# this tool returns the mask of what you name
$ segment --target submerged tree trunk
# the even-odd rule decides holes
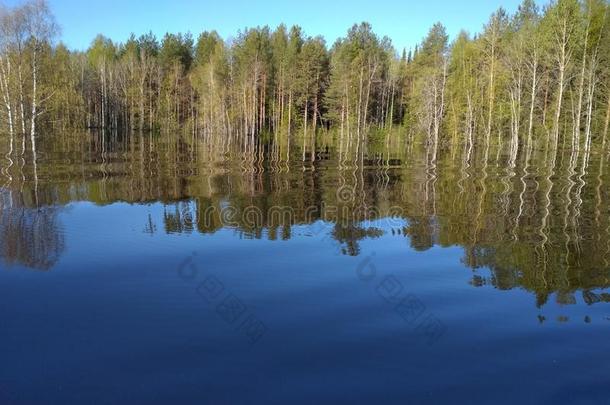
[[[604,133],[602,134],[604,147],[606,144],[606,142],[608,138],[608,129],[610,126],[610,93],[608,96],[608,100],[605,102],[609,105],[606,108],[606,122],[604,122]]]
[[[304,162],[306,159],[306,146],[307,134],[308,114],[308,101],[306,98],[305,103],[303,116],[304,122],[304,130],[303,134],[302,151],[302,161]]]

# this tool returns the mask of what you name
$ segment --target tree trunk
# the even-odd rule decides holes
[[[609,129],[610,125],[610,95],[608,95],[607,104],[606,118],[605,119],[603,135],[603,142],[604,146],[605,146],[607,139]]]
[[[4,63],[4,59],[0,54],[0,89],[5,107],[7,115],[7,119],[9,128],[9,133],[11,137],[11,146],[14,134],[13,120],[12,101],[10,96],[9,83],[9,79],[11,68],[10,60],[6,57],[6,66]]]
[[[38,205],[38,187],[37,164],[37,155],[35,135],[36,127],[35,127],[37,112],[37,59],[36,44],[34,44],[34,48],[32,66],[32,96],[31,127],[30,136],[32,152],[33,165],[35,188],[35,197],[36,205]]]
[[[580,143],[580,131],[581,123],[582,107],[584,92],[584,86],[586,66],[587,50],[589,35],[590,17],[591,19],[590,10],[589,9],[589,14],[587,17],[587,25],[585,31],[585,37],[584,42],[581,69],[579,76],[578,91],[578,100],[576,108],[576,113],[574,126],[573,141],[572,139],[573,148],[579,149]]]
[[[38,102],[37,97],[37,52],[35,48],[33,52],[32,71],[32,93],[31,108],[31,122],[30,133],[32,145],[35,154],[35,140],[34,140],[36,128],[36,122]],[[36,43],[33,47],[36,48]]]
[[[553,146],[554,156],[556,157],[558,145],[559,131],[559,123],[561,115],[562,102],[564,89],[565,73],[565,64],[561,63],[559,68],[560,72],[558,81],[559,91],[557,100],[557,104],[554,121],[553,132]]]
[[[487,131],[486,136],[487,142],[489,142],[490,134],[491,136],[492,119],[494,103],[494,92],[495,70],[495,45],[496,44],[492,45],[490,66],[489,85],[488,113]]]
[[[360,139],[361,120],[362,110],[362,104],[363,82],[363,76],[364,66],[361,66],[360,76],[359,83],[359,93],[358,104],[357,125],[357,135],[359,141]]]
[[[316,94],[314,100],[313,122],[312,141],[311,161],[314,162],[316,154],[316,134],[318,115],[318,100],[319,72],[316,79]]]
[[[538,59],[537,52],[533,55],[533,59],[534,57],[532,68],[532,83],[530,99],[529,124],[528,122],[528,145],[531,144],[533,131],[533,123],[535,103],[537,87],[537,79]]]
[[[307,133],[308,113],[308,99],[306,99],[304,109],[304,114],[303,112],[304,118],[304,129],[302,147],[302,161],[304,162],[306,159],[306,147]]]

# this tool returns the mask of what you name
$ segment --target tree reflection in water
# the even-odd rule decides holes
[[[2,189],[0,193],[0,258],[7,266],[18,265],[40,270],[50,270],[57,263],[65,248],[64,234],[58,219],[58,213],[62,209],[56,206],[29,207],[23,194],[13,190]]]
[[[225,227],[235,228],[245,237],[287,240],[294,236],[294,226],[306,226],[313,235],[322,223],[323,232],[345,255],[359,255],[360,241],[389,233],[406,240],[410,248],[421,252],[436,246],[461,246],[464,252],[462,263],[473,270],[472,287],[490,285],[503,290],[522,288],[534,293],[540,306],[554,293],[558,302],[570,305],[581,292],[586,303],[609,302],[609,294],[596,291],[610,286],[610,206],[607,155],[594,151],[584,167],[573,168],[567,152],[550,165],[543,150],[534,149],[506,169],[507,156],[501,144],[494,153],[476,149],[463,155],[439,152],[439,158],[431,163],[427,145],[413,142],[404,145],[360,146],[354,151],[338,150],[331,138],[312,162],[303,163],[289,154],[260,144],[256,154],[230,153],[185,136],[128,135],[87,133],[44,138],[38,167],[39,187],[38,204],[34,201],[28,166],[12,165],[5,170],[11,180],[2,192],[0,247],[5,261],[39,269],[51,269],[64,249],[64,237],[57,217],[60,207],[72,201],[87,201],[102,205],[123,201],[131,203],[163,203],[163,218],[143,217],[142,229],[149,232],[212,234]],[[402,225],[379,227],[373,221],[390,217],[398,208]],[[490,269],[488,276],[476,271],[481,268]]]

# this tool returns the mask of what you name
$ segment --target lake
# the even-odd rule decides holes
[[[556,164],[548,165],[544,150],[534,150],[530,158],[509,165],[501,148],[485,157],[481,152],[466,159],[449,151],[431,160],[426,145],[414,142],[391,154],[384,146],[348,153],[323,144],[314,155],[260,146],[254,151],[223,150],[183,136],[89,132],[41,137],[36,166],[28,155],[3,159],[0,194],[0,403],[132,402],[249,403],[255,400],[273,403],[353,402],[424,403],[456,402],[489,403],[601,403],[607,401],[610,381],[610,176],[608,155],[593,151],[586,162],[575,164],[562,152]]]

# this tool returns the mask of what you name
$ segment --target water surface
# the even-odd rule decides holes
[[[221,151],[180,136],[101,134],[61,134],[42,141],[35,173],[29,158],[3,160],[0,199],[0,351],[0,399],[1,403],[136,402],[250,403],[254,398],[272,403],[330,401],[420,403],[457,402],[554,402],[599,403],[608,399],[610,382],[610,213],[608,157],[594,152],[588,162],[574,166],[566,158],[550,168],[541,150],[511,168],[501,150],[487,159],[477,155],[467,159],[447,153],[431,162],[424,145],[407,145],[400,154],[374,149],[347,156],[329,145],[303,162],[298,150],[286,155],[261,146],[257,154]]]

